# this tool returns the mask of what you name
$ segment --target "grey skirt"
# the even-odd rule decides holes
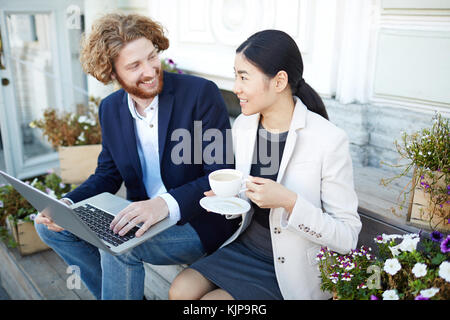
[[[208,256],[199,260],[191,265],[190,268],[195,269],[220,288],[228,292],[235,300],[282,300],[283,298],[278,285],[273,262],[273,258],[266,255],[257,248],[247,241],[244,242],[240,236],[238,239]]]

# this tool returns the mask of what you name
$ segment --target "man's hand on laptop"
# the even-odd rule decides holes
[[[165,200],[161,197],[157,197],[152,199],[142,201],[134,202],[129,205],[115,216],[110,225],[110,229],[115,233],[119,233],[122,237],[138,224],[143,223],[143,224],[134,236],[138,237],[142,236],[146,230],[169,215],[169,209]]]
[[[48,229],[52,231],[59,232],[65,230],[53,222],[53,220],[46,214],[46,210],[44,210],[37,215],[34,221],[34,222],[38,224],[42,224],[46,225]],[[68,205],[71,205],[70,201],[65,199],[61,199],[60,201],[63,202]]]

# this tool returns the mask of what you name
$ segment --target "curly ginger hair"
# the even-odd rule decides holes
[[[113,79],[111,76],[114,71],[114,60],[118,56],[121,49],[128,43],[132,41],[143,37],[150,40],[159,52],[166,50],[169,46],[169,41],[164,35],[164,31],[162,25],[145,16],[134,14],[128,14],[112,13],[95,20],[92,26],[92,31],[89,36],[83,35],[81,43],[80,61],[83,69],[86,73],[91,75],[104,84],[110,83]]]

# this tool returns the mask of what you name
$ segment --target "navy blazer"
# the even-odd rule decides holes
[[[235,232],[240,219],[227,219],[221,215],[206,212],[199,204],[204,192],[210,189],[208,178],[209,173],[218,169],[234,167],[234,164],[226,164],[226,153],[225,143],[226,131],[230,129],[229,117],[222,97],[216,85],[212,82],[198,77],[164,72],[164,83],[163,90],[159,96],[158,117],[158,131],[159,153],[160,169],[162,179],[167,191],[177,200],[181,214],[181,219],[177,224],[181,225],[189,222],[198,234],[206,251],[210,253],[215,250]],[[99,106],[99,118],[102,130],[102,150],[99,156],[96,171],[82,184],[65,196],[77,202],[103,192],[116,193],[124,180],[127,191],[127,199],[131,201],[139,201],[148,199],[143,180],[142,170],[138,154],[134,121],[129,111],[126,92],[121,88],[104,99]],[[194,121],[201,121],[203,132],[211,128],[220,130],[224,138],[223,161],[212,164],[196,161],[210,141],[198,142],[194,151]],[[190,143],[190,163],[175,164],[171,159],[172,149],[181,142],[178,136],[172,138],[172,132],[181,128],[191,131],[191,140],[183,143]],[[232,153],[232,148],[227,150]]]

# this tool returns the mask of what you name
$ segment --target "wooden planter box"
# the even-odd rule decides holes
[[[58,148],[60,164],[61,178],[63,183],[72,184],[80,184],[86,180],[90,175],[94,173],[97,166],[97,160],[102,148],[100,143],[95,145],[63,147]]]
[[[14,239],[18,245],[19,253],[23,256],[50,249],[40,238],[36,231],[33,223],[26,221],[20,221],[15,225],[10,221],[9,216],[6,220],[7,227],[12,234]]]
[[[416,227],[429,230],[437,230],[446,233],[450,232],[450,225],[447,219],[444,220],[442,217],[438,217],[434,216],[430,222],[430,217],[429,213],[434,211],[434,204],[429,205],[430,195],[424,192],[423,188],[418,182],[412,194],[407,219],[410,224]],[[442,208],[447,214],[447,216],[450,211],[450,204],[444,203]],[[446,187],[444,179],[443,178],[438,181],[438,185]],[[420,179],[417,176],[416,179]]]

